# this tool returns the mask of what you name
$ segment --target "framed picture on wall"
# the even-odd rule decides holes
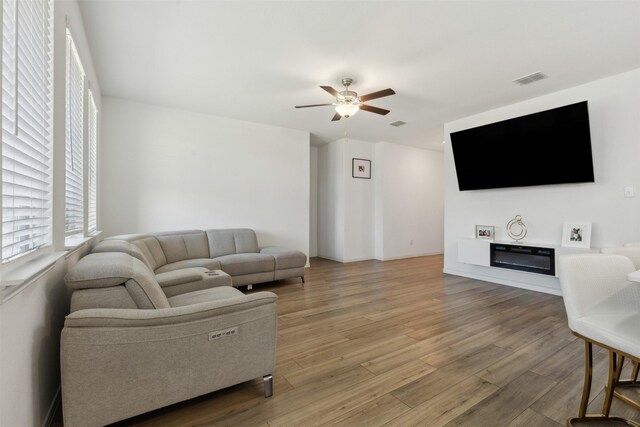
[[[367,179],[371,179],[371,160],[354,158],[352,160],[352,177],[355,178]]]
[[[489,240],[494,241],[495,233],[495,226],[483,225],[476,225],[475,235],[476,239]]]
[[[563,227],[562,246],[565,247],[590,248],[592,222],[565,222]]]

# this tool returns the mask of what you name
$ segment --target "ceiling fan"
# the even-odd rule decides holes
[[[395,91],[390,88],[375,92],[366,95],[360,96],[355,92],[348,90],[353,81],[351,78],[344,78],[341,83],[345,86],[345,90],[339,92],[330,86],[319,86],[337,99],[334,103],[306,105],[300,106],[295,106],[295,108],[303,108],[334,105],[336,112],[331,121],[339,121],[342,117],[347,118],[351,117],[360,110],[366,111],[382,115],[387,115],[390,111],[388,110],[364,104],[367,101],[396,94]]]

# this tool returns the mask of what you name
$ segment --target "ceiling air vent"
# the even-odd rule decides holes
[[[547,78],[547,77],[548,76],[541,72],[536,72],[513,80],[513,82],[518,84],[521,85],[525,85]]]
[[[388,124],[395,127],[399,127],[404,125],[407,123],[403,121],[395,121],[391,123]]]

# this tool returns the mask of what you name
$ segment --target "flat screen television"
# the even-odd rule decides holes
[[[594,182],[594,177],[587,101],[586,101],[456,132],[450,134],[452,148],[459,187],[460,191],[499,188],[574,183]]]

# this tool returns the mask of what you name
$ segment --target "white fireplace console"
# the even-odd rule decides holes
[[[556,267],[559,255],[569,253],[580,253],[599,252],[598,248],[587,249],[562,247],[557,245],[543,244],[529,242],[493,241],[470,238],[458,240],[458,261],[464,263],[494,268],[501,268],[536,274],[542,274],[554,276],[558,275]],[[493,251],[490,246],[495,243]]]

